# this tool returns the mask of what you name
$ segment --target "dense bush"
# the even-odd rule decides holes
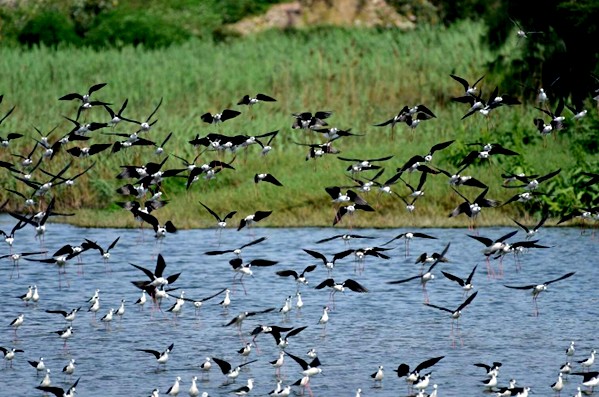
[[[152,49],[169,46],[169,45],[182,42],[190,37],[189,33],[179,28],[174,24],[148,13],[136,12],[123,12],[118,9],[100,17],[100,22],[86,34],[84,43],[94,48],[111,47],[120,48],[124,46],[131,45],[135,46],[142,45],[146,48]]]
[[[65,15],[56,11],[44,11],[28,21],[18,35],[19,42],[28,46],[43,44],[47,46],[56,46],[60,44],[78,44],[80,39],[75,32],[74,23]]]

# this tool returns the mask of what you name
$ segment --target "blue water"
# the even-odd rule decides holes
[[[242,325],[243,338],[258,324],[308,328],[290,339],[288,351],[309,361],[305,353],[311,348],[317,349],[324,373],[314,377],[310,383],[315,396],[352,396],[359,387],[365,396],[407,396],[407,383],[392,372],[401,362],[413,366],[431,357],[446,356],[432,370],[431,384],[438,384],[439,396],[473,396],[486,394],[481,383],[486,374],[473,363],[503,362],[498,379],[501,387],[514,377],[520,386],[530,386],[537,397],[554,395],[549,386],[556,380],[560,366],[566,361],[565,351],[571,340],[576,342],[574,361],[585,359],[597,346],[599,306],[596,282],[598,274],[599,239],[574,228],[543,228],[539,234],[540,243],[552,248],[531,250],[521,255],[519,271],[512,254],[503,259],[504,276],[488,278],[482,244],[466,236],[470,231],[463,229],[420,229],[438,240],[413,239],[410,244],[410,256],[406,258],[402,239],[391,244],[390,261],[368,256],[361,271],[357,271],[353,256],[338,261],[332,275],[337,281],[353,278],[370,290],[366,293],[337,293],[326,331],[317,323],[324,305],[331,305],[328,290],[316,290],[312,287],[328,277],[325,267],[301,250],[308,247],[329,256],[344,249],[380,245],[407,229],[361,230],[355,232],[377,238],[373,240],[352,240],[349,246],[340,240],[315,245],[315,241],[344,231],[320,228],[225,230],[220,237],[214,230],[185,230],[167,236],[160,246],[149,231],[118,229],[89,229],[50,223],[42,247],[52,253],[66,243],[77,245],[86,237],[105,247],[120,235],[107,267],[96,250],[82,253],[82,274],[75,258],[66,265],[68,285],[59,290],[56,265],[20,260],[20,277],[10,279],[13,268],[10,259],[0,260],[0,277],[2,282],[0,346],[21,348],[11,368],[0,368],[0,395],[41,396],[42,392],[34,389],[42,379],[27,362],[43,356],[55,386],[66,388],[80,376],[77,396],[147,396],[157,387],[163,396],[178,375],[182,378],[180,395],[186,396],[193,376],[197,374],[200,392],[207,391],[210,396],[226,396],[252,376],[256,383],[251,395],[265,395],[276,386],[275,370],[269,363],[279,355],[271,335],[257,336],[259,352],[254,349],[248,358],[259,360],[247,366],[233,385],[224,386],[225,378],[215,366],[203,381],[199,365],[209,356],[223,358],[235,365],[244,361],[237,351],[244,345],[235,328],[222,326],[239,313],[275,307],[276,311],[248,318]],[[222,295],[205,302],[198,315],[189,301],[175,322],[172,313],[152,312],[150,300],[142,312],[134,304],[141,292],[130,281],[146,279],[130,262],[154,270],[157,252],[161,252],[167,263],[165,275],[181,272],[172,294],[201,299],[225,287],[234,288],[231,307],[226,311],[219,305]],[[478,295],[462,314],[459,334],[450,335],[451,321],[448,313],[423,305],[424,296],[418,281],[395,285],[385,283],[419,274],[420,266],[413,263],[421,252],[440,252],[449,242],[448,261],[434,268],[435,279],[427,284],[430,303],[453,309],[464,300],[460,287],[442,276],[442,270],[465,278],[478,263],[474,281]],[[253,268],[254,278],[244,279],[247,296],[240,284],[232,285],[233,271],[228,262],[234,255],[206,256],[204,250],[232,249],[261,236],[268,237],[263,243],[243,249],[243,260],[266,259],[280,261],[273,267]],[[293,279],[276,276],[275,271],[292,268],[299,272],[311,263],[318,263],[317,270],[307,274],[310,285],[300,287],[305,306],[300,311],[294,310],[286,317],[278,311],[288,295],[294,295],[297,287]],[[116,316],[108,329],[88,312],[88,300],[97,288],[101,290],[98,319],[125,299],[127,308],[121,322]],[[524,285],[544,282],[574,270],[575,276],[550,285],[538,298],[539,316],[535,316],[530,292],[505,288],[503,284]],[[66,349],[55,332],[66,325],[61,315],[45,313],[45,309],[69,309],[83,307],[73,324],[75,332]],[[31,227],[18,231],[13,250],[19,253],[41,249]],[[301,378],[300,366],[286,356],[282,370],[283,386]],[[153,356],[135,349],[164,350],[171,342],[175,345],[167,365],[159,370]],[[26,306],[19,298],[33,283],[39,287],[40,302]],[[496,239],[515,228],[480,228],[480,235]],[[582,377],[570,376],[561,395],[573,395]],[[20,313],[26,314],[16,341],[10,323]],[[67,378],[60,372],[71,358],[77,359],[74,377]],[[375,385],[370,376],[382,364],[386,373],[381,385]],[[0,229],[9,230],[14,224],[12,217],[1,216]],[[174,297],[162,303],[163,310],[172,306]],[[510,242],[525,239],[521,230]],[[8,246],[2,242],[0,255],[8,253]],[[491,261],[494,271],[499,271],[499,261]]]

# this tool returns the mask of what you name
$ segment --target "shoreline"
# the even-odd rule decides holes
[[[312,222],[308,219],[306,223],[288,222],[277,222],[275,217],[267,222],[253,226],[253,228],[276,229],[286,229],[309,228],[320,229],[327,228],[333,230],[337,230],[341,233],[350,232],[354,229],[408,229],[412,228],[425,229],[461,229],[468,228],[469,223],[467,218],[461,219],[438,218],[436,219],[427,217],[419,221],[413,221],[409,223],[399,222],[383,225],[371,219],[355,219],[351,226],[347,224],[333,226],[329,224]],[[58,216],[53,219],[49,219],[48,223],[66,224],[82,228],[117,229],[134,229],[140,227],[140,223],[130,219],[119,222],[120,217],[108,216],[113,211],[107,211],[105,215],[101,211],[81,210],[84,212],[76,217]],[[178,230],[209,229],[217,229],[215,223],[200,219],[189,222],[183,222],[176,216],[172,221]],[[479,219],[474,230],[482,228],[510,227],[521,228],[509,219],[495,219],[499,217],[489,217]],[[565,227],[590,229],[594,228],[593,224],[580,220],[570,220],[559,225],[555,224],[560,220],[556,218],[548,218],[543,227]],[[522,223],[528,227],[533,227],[538,221],[527,217]],[[239,223],[234,220],[227,225],[227,229],[236,229]],[[90,212],[94,214],[94,222],[89,222],[84,219]],[[100,218],[107,218],[110,222],[95,222]],[[0,216],[11,216],[7,213],[0,213]],[[151,225],[144,225],[144,228],[151,229]]]

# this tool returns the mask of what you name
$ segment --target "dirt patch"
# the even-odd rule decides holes
[[[407,30],[415,28],[414,22],[409,18],[398,13],[384,0],[300,0],[291,2],[275,5],[268,10],[265,14],[244,19],[226,27],[232,31],[244,35],[254,33],[273,28],[283,29],[322,25],[376,27],[394,27]]]

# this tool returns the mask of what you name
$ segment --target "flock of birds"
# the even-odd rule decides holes
[[[115,112],[112,103],[95,99],[106,83],[92,85],[85,93],[69,93],[58,100],[77,103],[75,117],[64,117],[73,126],[61,137],[52,137],[55,129],[46,134],[36,128],[37,136],[2,132],[0,154],[4,176],[18,181],[19,189],[5,189],[10,195],[1,208],[20,200],[19,211],[8,211],[14,222],[12,229],[0,231],[6,243],[0,259],[12,262],[11,282],[18,282],[20,275],[19,264],[21,260],[53,265],[58,269],[58,288],[72,288],[65,271],[68,265],[78,262],[83,277],[83,256],[96,251],[109,272],[112,252],[119,247],[120,236],[115,236],[105,246],[88,238],[56,247],[46,247],[44,241],[50,217],[74,215],[57,211],[56,207],[79,177],[93,170],[96,163],[87,157],[99,158],[104,152],[135,151],[142,154],[142,146],[150,147],[159,160],[121,166],[116,177],[124,182],[116,193],[125,199],[117,203],[143,225],[148,224],[154,229],[156,266],[150,268],[136,264],[137,260],[119,253],[119,263],[130,263],[130,276],[143,278],[132,282],[131,288],[141,291],[135,306],[153,305],[149,317],[162,310],[161,301],[171,298],[176,302],[164,311],[173,315],[171,319],[176,325],[187,301],[199,313],[204,303],[217,297],[226,314],[239,284],[249,296],[244,282],[259,268],[277,265],[279,261],[264,259],[245,260],[242,254],[247,247],[258,247],[266,238],[255,238],[234,248],[205,251],[206,256],[230,255],[229,264],[233,273],[233,284],[199,299],[191,299],[174,286],[182,272],[168,273],[161,241],[178,230],[171,220],[160,221],[157,212],[169,202],[162,199],[162,182],[167,178],[184,178],[187,190],[202,179],[213,180],[222,172],[234,172],[235,162],[225,160],[225,155],[260,146],[259,154],[266,157],[275,147],[279,130],[254,136],[211,133],[188,140],[199,152],[192,161],[165,150],[172,133],[159,143],[148,139],[159,121],[155,117],[162,104],[161,99],[148,117],[137,119],[124,115],[128,108],[128,99]],[[259,359],[247,359],[258,351],[257,338],[262,334],[272,334],[278,353],[269,363],[275,370],[276,386],[269,394],[273,396],[287,396],[305,391],[312,395],[311,380],[323,373],[321,359],[313,347],[303,358],[288,351],[289,340],[309,327],[321,326],[323,336],[335,306],[336,294],[349,291],[362,295],[370,291],[358,278],[363,274],[365,258],[391,259],[392,243],[403,240],[406,259],[410,256],[409,243],[415,239],[437,239],[430,234],[410,231],[402,233],[375,247],[350,248],[331,254],[305,248],[306,260],[316,259],[319,263],[275,272],[280,278],[293,278],[295,292],[287,297],[283,306],[241,312],[223,325],[235,329],[242,345],[237,352],[242,362],[230,362],[220,357],[210,356],[198,368],[203,378],[212,370],[220,371],[231,386],[225,392],[250,396],[257,380],[248,376],[245,385],[237,386],[234,381]],[[554,169],[544,175],[502,174],[503,187],[520,191],[504,203],[486,197],[490,186],[465,172],[468,167],[498,156],[520,156],[516,152],[497,143],[472,143],[473,150],[458,163],[455,172],[434,166],[433,156],[455,142],[451,140],[432,145],[428,153],[414,155],[383,182],[384,164],[395,155],[369,159],[337,156],[343,163],[351,185],[323,186],[323,193],[330,197],[334,214],[331,225],[347,224],[351,229],[351,216],[377,210],[366,200],[371,191],[392,195],[405,203],[407,211],[414,212],[417,199],[422,201],[428,180],[444,176],[461,202],[448,215],[454,217],[464,214],[471,220],[472,239],[482,244],[489,278],[503,278],[502,260],[507,255],[519,256],[534,249],[551,249],[535,237],[548,218],[547,213],[532,227],[514,220],[519,229],[498,238],[482,237],[475,231],[477,218],[483,209],[533,200],[544,193],[539,190],[545,181],[559,176],[561,168]],[[390,286],[417,281],[421,285],[426,307],[449,313],[453,347],[462,342],[459,321],[464,311],[477,302],[473,281],[477,265],[464,278],[442,270],[443,277],[461,286],[463,301],[455,308],[429,302],[426,286],[438,264],[445,263],[451,246],[448,242],[440,253],[418,255],[416,262],[422,265],[419,273],[404,279],[389,281]],[[328,277],[315,285],[314,290],[327,289],[331,292],[316,324],[296,326],[258,324],[251,332],[241,330],[244,321],[278,311],[284,315],[303,306],[301,289],[308,285],[307,278],[321,263]],[[330,126],[331,111],[293,113],[292,129],[304,131],[325,140],[320,143],[295,143],[309,148],[305,161],[340,153],[334,146],[339,139],[362,135]],[[68,343],[77,333],[76,320],[80,311],[87,311],[110,332],[114,321],[126,314],[126,300],[102,314],[100,292],[99,288],[83,307],[45,308],[44,313],[61,316],[67,327],[52,332],[61,340],[68,356]],[[500,93],[496,86],[486,98],[480,87],[484,75],[472,85],[464,78],[451,74],[464,90],[452,101],[469,105],[462,119],[478,115],[485,117],[504,108],[522,104],[515,96]],[[551,110],[547,93],[540,88],[537,107],[541,113],[532,123],[543,138],[583,119],[588,112],[579,105],[566,106],[563,98],[559,98],[555,110]],[[58,387],[52,380],[42,358],[29,361],[31,373],[45,375],[36,389],[62,397],[73,397],[78,387],[85,388],[85,378],[70,379],[77,373],[76,358],[69,358],[62,371],[70,380]],[[445,357],[439,356],[424,361],[412,368],[402,363],[394,372],[407,380],[408,394],[437,397],[439,387],[431,381],[431,372],[425,372]],[[564,389],[566,375],[581,376],[578,397],[586,387],[590,392],[599,382],[599,372],[590,370],[596,357],[594,349],[588,358],[564,364],[551,388],[558,394]],[[437,117],[425,104],[403,107],[396,115],[373,126],[390,127],[392,140],[398,124],[412,129]],[[482,384],[483,389],[497,396],[527,396],[532,390],[513,381],[507,386],[499,386],[497,379],[501,363],[473,363],[486,370],[487,378]],[[28,346],[19,347],[19,330],[26,330],[30,312],[16,314],[6,325],[13,333],[13,347],[1,346],[7,368],[17,364]],[[508,288],[529,291],[533,299],[535,316],[540,314],[536,298],[553,283],[564,282],[577,273],[573,270],[551,280],[525,285],[504,285]],[[181,376],[168,388],[154,387],[150,396],[188,394],[192,397],[209,395],[200,392],[199,377],[194,375],[187,390],[183,390]],[[155,357],[158,372],[164,371],[175,346],[171,344],[157,350],[147,347],[138,351]],[[257,210],[238,219],[236,230],[250,229],[273,214],[271,210]],[[214,221],[220,234],[238,214],[234,210],[221,214],[200,201],[201,206]],[[566,212],[558,223],[577,218],[596,223],[599,219],[599,206]],[[225,109],[218,113],[204,113],[200,120],[211,125],[218,125],[241,115],[241,111]],[[334,278],[335,263],[353,256],[357,262],[353,278]],[[237,106],[264,106],[277,99],[264,94],[244,95]],[[37,285],[31,285],[20,298],[27,308],[42,306]],[[20,244],[20,234],[32,229],[40,243],[39,249],[31,250]],[[270,183],[278,188],[285,186],[273,173],[259,172],[254,177],[254,184]],[[317,242],[366,240],[370,238],[349,231]],[[282,367],[296,365],[300,377],[292,382],[281,375]],[[585,189],[599,183],[599,173],[585,170]],[[385,377],[385,369],[382,364],[370,377],[379,388]],[[21,144],[22,153],[10,152],[15,140],[28,140],[29,145]],[[66,160],[57,173],[48,172],[48,164]],[[183,164],[168,170],[164,165],[173,157]],[[101,137],[116,137],[116,141],[88,144]],[[0,120],[0,126],[16,110],[13,105]],[[196,163],[200,157],[212,153],[214,158],[202,164]],[[419,174],[417,185],[407,180],[412,173]],[[566,351],[568,359],[574,356],[574,341]],[[525,239],[510,240],[521,230],[525,233]],[[568,120],[562,113],[566,107],[573,113]],[[33,389],[14,394],[37,395]],[[479,189],[472,200],[467,189]],[[131,126],[132,133],[114,132]],[[500,267],[495,271],[491,261],[497,261]]]

